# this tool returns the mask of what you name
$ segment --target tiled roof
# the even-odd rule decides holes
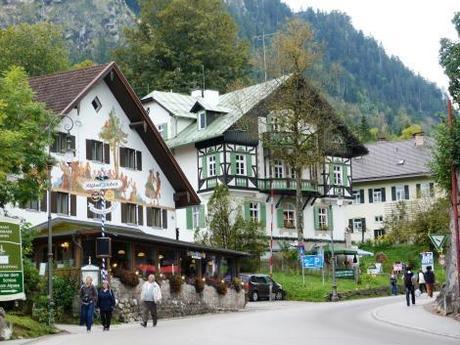
[[[181,146],[220,136],[245,114],[279,87],[283,84],[287,77],[283,77],[224,94],[219,97],[219,102],[214,108],[225,110],[225,114],[220,115],[204,129],[199,130],[195,121],[182,131],[177,137],[167,140],[167,145],[172,148]],[[189,118],[196,119],[196,114],[190,112],[192,106],[196,103],[198,99],[194,97],[175,93],[154,91],[143,99],[152,98],[175,115]]]
[[[433,141],[430,137],[423,137],[424,144],[416,147],[415,139],[394,142],[380,141],[376,143],[365,145],[369,152],[366,156],[353,158],[352,165],[352,177],[354,182],[364,181],[399,178],[414,176],[427,175],[432,174],[428,165],[432,157],[431,152]]]
[[[106,64],[102,65],[97,65],[86,68],[48,75],[29,78],[29,83],[35,94],[35,98],[39,101],[45,103],[48,109],[58,114],[63,113],[70,104],[82,94],[90,83],[101,75],[110,64]]]

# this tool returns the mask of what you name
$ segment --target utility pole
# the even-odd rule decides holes
[[[260,40],[262,41],[263,57],[263,61],[264,77],[264,81],[267,81],[268,77],[266,59],[266,47],[265,38],[271,36],[275,35],[278,33],[276,32],[268,34],[265,34],[264,30],[263,29],[262,35],[257,35],[253,37],[253,39]]]

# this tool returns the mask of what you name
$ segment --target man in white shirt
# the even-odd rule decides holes
[[[161,290],[159,286],[156,282],[153,274],[150,274],[147,281],[143,285],[142,287],[140,299],[143,304],[143,322],[140,324],[144,327],[146,327],[148,322],[149,314],[150,313],[152,317],[153,322],[153,326],[157,325],[157,304],[161,299]]]

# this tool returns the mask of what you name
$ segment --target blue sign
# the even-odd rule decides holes
[[[319,269],[323,268],[324,263],[324,259],[323,256],[319,255],[307,255],[303,257],[303,264],[304,268],[313,269]]]

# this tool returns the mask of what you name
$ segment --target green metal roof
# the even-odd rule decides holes
[[[260,102],[281,86],[288,77],[283,77],[275,79],[221,95],[218,104],[212,108],[222,110],[225,114],[218,114],[216,119],[205,128],[199,131],[196,121],[192,123],[177,135],[177,136],[166,141],[167,145],[171,148],[182,146],[193,143],[217,137],[223,134],[244,115]],[[162,106],[176,116],[191,118],[196,120],[196,114],[189,112],[198,100],[199,102],[206,107],[201,98],[197,98],[176,93],[155,91],[144,97],[143,99],[152,98]]]

